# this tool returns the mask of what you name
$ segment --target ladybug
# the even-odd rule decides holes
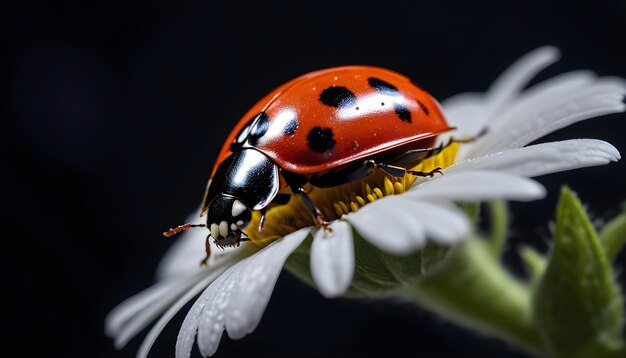
[[[447,123],[436,100],[428,93],[401,74],[382,68],[367,66],[345,66],[311,72],[283,84],[265,96],[246,113],[229,135],[217,157],[202,203],[201,216],[207,215],[206,225],[185,224],[163,234],[168,236],[195,226],[209,227],[210,232],[206,244],[208,257],[211,237],[218,246],[235,246],[245,239],[242,235],[248,228],[253,211],[260,211],[261,218],[258,230],[262,231],[266,211],[270,206],[285,204],[292,194],[299,197],[318,225],[326,227],[326,222],[303,188],[306,183],[323,189],[363,179],[376,170],[381,170],[390,176],[401,177],[405,175],[431,176],[441,168],[428,172],[419,172],[408,170],[424,159],[440,152],[444,146],[434,147],[437,135],[453,130]],[[282,188],[290,188],[290,194],[278,194]]]

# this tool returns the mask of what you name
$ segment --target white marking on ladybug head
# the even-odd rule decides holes
[[[235,223],[231,223],[230,225],[230,229],[233,231],[237,230],[238,228],[236,224]]]
[[[245,205],[240,202],[239,200],[235,200],[233,203],[231,211],[232,216],[235,217],[239,216],[242,213],[247,209]]]
[[[216,240],[219,235],[219,228],[217,224],[213,223],[210,226],[211,237],[215,238]]]
[[[228,227],[228,223],[225,221],[221,221],[218,228],[219,228],[219,234],[225,238],[228,236],[228,231],[229,233]]]
[[[236,222],[236,225],[239,226],[239,227],[244,225],[244,221],[242,220],[240,220]]]

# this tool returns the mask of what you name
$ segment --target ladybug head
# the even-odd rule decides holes
[[[207,226],[209,227],[211,235],[216,241],[217,244],[223,246],[230,246],[237,245],[241,240],[242,230],[246,228],[249,224],[251,219],[251,211],[240,201],[236,197],[222,195],[218,195],[208,206]]]

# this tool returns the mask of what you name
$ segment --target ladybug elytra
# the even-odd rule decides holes
[[[207,226],[210,231],[206,244],[208,258],[210,237],[219,246],[234,246],[246,239],[241,235],[249,229],[253,212],[260,212],[261,217],[258,230],[262,231],[266,211],[274,206],[283,205],[293,196],[298,196],[317,225],[325,227],[326,223],[321,213],[303,187],[329,188],[360,180],[379,170],[392,177],[401,177],[407,174],[419,176],[431,176],[441,168],[423,172],[410,170],[422,161],[439,153],[444,147],[435,147],[436,136],[454,129],[448,125],[435,99],[404,76],[386,69],[367,66],[344,66],[312,72],[287,82],[266,95],[247,112],[231,132],[220,151],[204,195],[201,216],[207,215],[206,225],[182,225],[163,234],[168,236],[195,226]]]

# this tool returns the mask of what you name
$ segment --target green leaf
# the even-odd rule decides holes
[[[624,323],[623,301],[608,259],[597,235],[591,224],[583,207],[575,195],[565,186],[562,190],[557,210],[556,230],[552,252],[545,273],[536,287],[533,314],[536,325],[555,357],[623,357],[624,349],[622,334]]]
[[[524,263],[526,270],[530,277],[532,282],[537,282],[542,276],[545,271],[547,264],[547,260],[544,255],[540,253],[535,249],[531,247],[526,245],[522,245],[519,251],[520,256]]]
[[[600,236],[607,255],[611,259],[615,259],[615,258],[626,243],[626,211],[613,219],[603,227]]]

